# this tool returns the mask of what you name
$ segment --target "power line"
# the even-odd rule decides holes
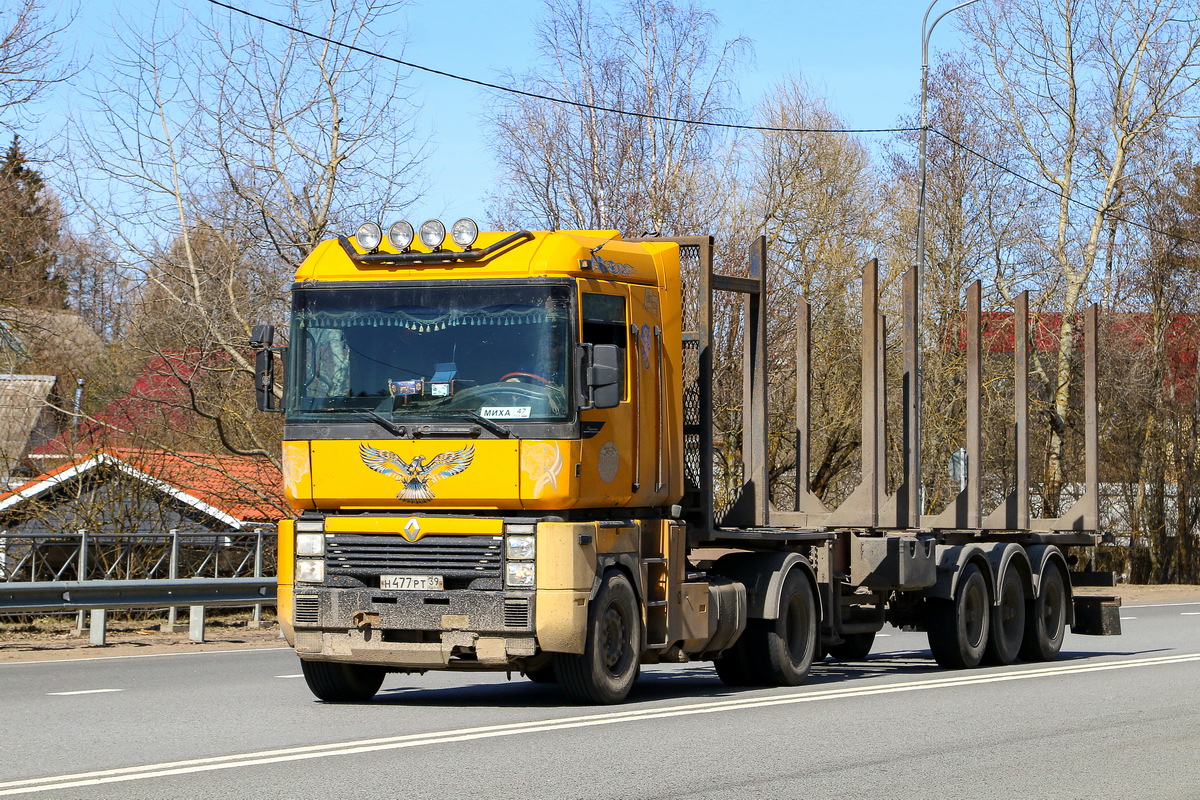
[[[918,131],[918,127],[906,127],[863,129],[833,129],[762,126],[697,120],[653,114],[591,104],[558,97],[549,96],[463,76],[414,63],[356,46],[263,16],[253,13],[218,0],[206,0],[211,4],[245,16],[306,37],[412,69],[497,91],[578,108],[650,120],[725,129],[767,132],[794,133],[862,134],[907,132]]]
[[[1192,244],[1200,245],[1200,241],[1179,234],[1171,233],[1099,208],[1072,197],[1063,195],[1060,189],[1040,182],[1002,164],[973,148],[959,141],[935,127],[930,126],[929,130],[944,139],[952,145],[1001,170],[1041,190],[1061,198],[1065,197],[1068,203],[1096,213],[1100,213],[1111,219],[1149,232]]]
[[[341,48],[416,70],[496,91],[577,108],[657,121],[725,129],[781,133],[852,134],[898,133],[920,131],[918,126],[864,129],[795,128],[775,126],[762,126],[697,120],[653,114],[586,103],[537,93],[467,77],[429,67],[350,44],[254,13],[218,0],[207,0],[210,4],[288,31]],[[1005,172],[1043,191],[1062,197],[1062,192],[1001,164],[993,159],[930,125],[929,130],[956,147]],[[1117,221],[1146,231],[1200,246],[1200,241],[1177,234],[1166,232],[1149,225],[1108,212],[1067,195],[1068,203],[1106,216]]]

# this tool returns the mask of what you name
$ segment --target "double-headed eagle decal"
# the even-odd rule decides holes
[[[396,498],[413,503],[427,503],[436,497],[428,486],[437,481],[463,472],[471,465],[474,452],[473,444],[457,451],[439,454],[426,463],[423,456],[417,455],[409,463],[393,452],[379,449],[360,443],[360,456],[366,466],[379,473],[392,476],[403,485]]]

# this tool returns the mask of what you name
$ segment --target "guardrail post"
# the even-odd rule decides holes
[[[87,535],[86,529],[79,529],[77,532],[80,538],[79,548],[77,555],[77,573],[76,577],[78,581],[86,581],[88,577],[88,558]],[[77,613],[76,627],[73,633],[77,638],[88,634],[87,612],[81,609]]]
[[[257,528],[255,531],[254,577],[258,578],[262,577],[263,563],[263,548],[264,536],[261,528]],[[247,627],[251,629],[258,629],[262,627],[262,604],[256,604],[253,608],[252,617]]]
[[[106,627],[107,609],[90,609],[89,644],[95,646],[101,646],[106,645]],[[81,609],[80,616],[84,613]]]
[[[189,607],[189,640],[194,642],[201,643],[205,642],[205,607],[201,605],[194,605]]]
[[[171,540],[169,562],[169,579],[174,580],[178,578],[179,544],[179,535],[177,529],[169,529]],[[168,618],[166,623],[160,625],[160,631],[168,633],[178,633],[182,629],[177,620],[178,608],[173,606],[168,608]]]

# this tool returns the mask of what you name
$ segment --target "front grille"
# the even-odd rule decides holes
[[[525,599],[513,598],[505,598],[503,606],[504,627],[515,628],[528,628],[530,622],[529,617],[529,601]]]
[[[294,595],[294,624],[300,626],[317,626],[319,622],[319,598],[314,595]]]
[[[441,575],[445,580],[446,589],[465,588],[478,579],[499,579],[501,575],[503,538],[499,536],[429,536],[412,543],[397,535],[337,534],[326,538],[326,576],[348,576],[370,586],[378,586],[378,575],[387,574]]]

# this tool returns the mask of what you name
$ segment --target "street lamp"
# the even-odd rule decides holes
[[[928,45],[930,36],[939,21],[952,12],[979,1],[967,0],[952,7],[938,16],[929,24],[929,17],[938,0],[931,0],[923,18],[921,39],[922,57],[921,90],[920,102],[921,108],[919,150],[919,189],[917,213],[917,253],[915,289],[911,314],[914,327],[911,353],[905,359],[912,364],[913,372],[909,378],[910,394],[906,404],[906,412],[909,419],[909,432],[904,454],[906,483],[907,525],[919,528],[923,506],[920,476],[921,472],[922,391],[920,331],[921,306],[924,295],[925,251],[925,214],[927,181],[928,101]]]
[[[922,55],[921,90],[920,103],[921,107],[919,151],[919,191],[917,213],[917,251],[918,287],[923,293],[925,257],[925,213],[927,180],[928,100],[928,46],[930,37],[938,22],[952,12],[980,1],[968,0],[952,7],[935,18],[932,24],[927,25],[930,14],[939,0],[932,0],[923,16],[921,41]]]

